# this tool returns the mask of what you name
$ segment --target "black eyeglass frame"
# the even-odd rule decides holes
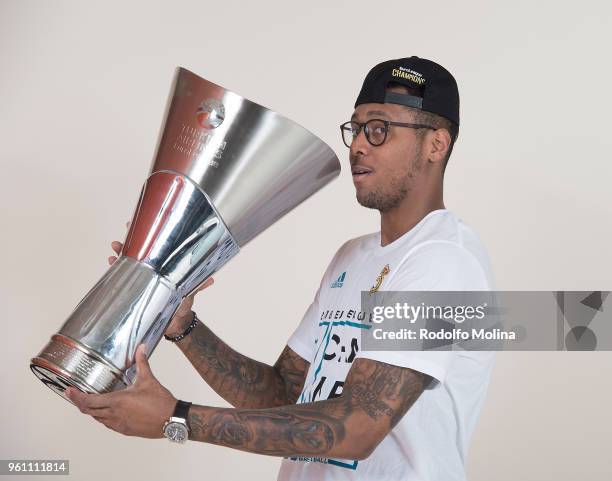
[[[394,126],[418,129],[425,128],[434,130],[438,130],[431,126],[423,124],[397,122],[380,119],[376,119],[371,119],[364,123],[353,121],[348,121],[340,125],[341,135],[344,144],[349,148],[351,147],[346,142],[344,136],[344,131],[348,131],[347,125],[351,124],[355,124],[359,127],[355,136],[353,136],[353,140],[358,136],[362,129],[363,129],[367,141],[373,146],[381,146],[386,140],[390,126]],[[373,143],[370,138],[368,124],[375,121],[382,122],[385,126],[385,133],[383,139],[380,143]]]

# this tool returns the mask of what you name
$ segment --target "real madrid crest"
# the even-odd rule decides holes
[[[390,271],[389,265],[388,264],[383,267],[378,277],[376,278],[375,285],[371,287],[370,292],[369,290],[370,293],[377,292],[383,281],[385,277]]]

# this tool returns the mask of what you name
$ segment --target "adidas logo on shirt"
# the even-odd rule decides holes
[[[345,270],[338,278],[338,279],[331,284],[331,288],[341,288],[343,285],[346,275],[346,271]]]

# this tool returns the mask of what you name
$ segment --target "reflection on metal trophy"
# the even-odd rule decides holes
[[[151,172],[143,187],[121,255],[77,306],[58,332],[31,362],[31,369],[42,382],[66,399],[65,388],[70,385],[87,392],[109,392],[128,387],[135,379],[134,350],[143,342],[149,355],[155,348],[182,299],[218,270],[247,243],[285,214],[339,175],[340,163],[331,148],[310,132],[287,118],[193,74],[186,69],[177,68]]]

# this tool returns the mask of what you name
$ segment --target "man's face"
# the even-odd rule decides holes
[[[363,129],[353,141],[350,148],[350,159],[352,175],[358,202],[365,207],[376,209],[382,212],[386,212],[398,206],[406,197],[415,184],[423,167],[424,162],[421,155],[421,144],[414,129],[395,126],[389,126],[386,140],[381,146],[373,146],[367,141]],[[351,120],[362,123],[372,119],[378,119],[401,122],[413,122],[412,113],[400,105],[371,103],[359,105],[355,110]]]

